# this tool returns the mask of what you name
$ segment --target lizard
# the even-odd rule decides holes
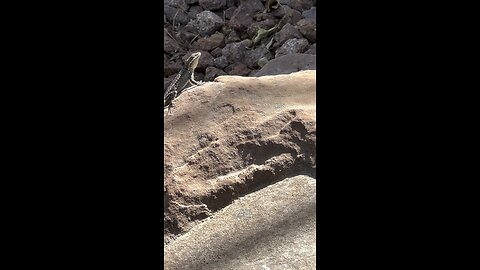
[[[194,78],[194,72],[198,64],[199,60],[201,56],[201,52],[197,52],[190,55],[186,61],[184,66],[173,80],[164,93],[164,110],[167,109],[167,117],[170,113],[173,106],[174,108],[174,101],[182,92],[187,91],[197,86],[203,85],[205,83],[201,81],[196,81]],[[187,87],[186,87],[189,83],[193,86]]]

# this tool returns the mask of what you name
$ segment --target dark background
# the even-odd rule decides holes
[[[22,269],[27,265],[66,269],[89,267],[143,269],[158,269],[162,264],[162,126],[160,89],[162,85],[162,5],[133,3],[31,4],[23,3],[17,6],[6,6],[2,8],[6,14],[2,42],[3,46],[4,82],[2,89],[4,175],[2,192],[5,256]],[[450,67],[448,51],[462,52],[447,45],[448,40],[457,40],[458,33],[450,28],[441,12],[432,12],[432,7],[389,5],[328,7],[319,3],[317,55],[319,162],[319,219],[318,249],[321,267],[331,263],[376,266],[415,265],[419,259],[424,265],[458,262],[449,257],[461,244],[453,239],[462,239],[460,228],[447,225],[466,217],[457,211],[469,205],[468,186],[456,187],[452,182],[457,171],[452,158],[461,154],[450,154],[453,148],[462,148],[460,139],[453,147],[450,136],[459,125],[449,115],[453,110],[454,98],[441,91],[452,92],[453,74],[443,71]]]

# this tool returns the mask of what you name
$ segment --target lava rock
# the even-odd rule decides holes
[[[179,45],[176,40],[172,39],[169,35],[165,34],[164,35],[164,52],[169,53],[167,54],[172,54],[176,52],[178,50],[179,46]]]
[[[226,72],[227,71],[229,75],[246,76],[252,71],[245,65],[245,64],[237,62],[238,63],[235,63],[226,68]]]
[[[248,42],[244,41],[240,42],[238,42],[227,44],[222,50],[222,55],[226,57],[227,60],[231,63],[239,62],[243,62],[244,61],[247,49]]]
[[[312,19],[301,19],[297,24],[297,26],[299,30],[303,35],[306,38],[312,43],[316,43],[316,20]]]
[[[312,19],[316,20],[316,7],[313,7],[308,10],[302,12],[302,18],[307,19]]]
[[[171,23],[175,22],[175,26],[179,24],[183,26],[187,24],[188,23],[190,19],[187,14],[185,14],[182,10],[178,8],[174,8],[169,6],[165,6],[164,11],[167,21]]]
[[[268,51],[263,45],[252,50],[248,50],[245,55],[245,59],[244,61],[246,65],[250,68],[259,68],[258,61],[268,53]]]
[[[305,52],[305,54],[309,54],[316,55],[316,43],[314,44],[312,44],[309,49]]]
[[[308,54],[299,54],[295,53],[281,56],[277,58],[271,60],[258,72],[256,73],[256,77],[269,75],[288,74],[302,70],[316,70],[316,56]]]
[[[249,26],[253,23],[253,16],[255,13],[263,11],[264,8],[260,1],[256,0],[247,0],[243,1],[242,0],[240,5],[235,11],[229,22],[229,26],[238,31],[246,31]]]
[[[204,11],[202,7],[198,6],[191,6],[188,13],[188,17],[192,20],[194,20],[195,19],[197,14],[202,13],[200,12]]]
[[[276,52],[275,54],[275,58],[284,55],[297,53],[301,53],[305,52],[308,48],[309,44],[307,39],[299,39],[293,38],[295,39],[290,39],[285,42]]]
[[[210,51],[218,47],[223,47],[224,45],[224,38],[225,38],[224,34],[218,32],[208,37],[203,37],[196,41],[193,45],[193,49],[195,50]]]
[[[213,57],[217,58],[221,56],[222,54],[222,49],[217,47],[218,48],[216,48],[210,52]]]
[[[176,8],[178,8],[185,11],[188,10],[189,6],[186,2],[185,0],[169,0],[164,2],[164,7],[168,6]]]
[[[222,9],[226,7],[226,0],[199,0],[199,4],[203,9],[212,11]]]
[[[228,62],[227,58],[225,56],[221,56],[219,57],[214,59],[214,66],[218,68],[223,70],[223,69],[227,67],[229,63]]]
[[[186,27],[187,30],[198,33],[202,36],[207,36],[213,34],[223,26],[223,19],[214,13],[210,11],[204,11],[196,15],[196,19],[189,22]]]
[[[224,71],[214,67],[207,67],[205,72],[205,76],[204,80],[207,81],[212,81],[217,77],[223,75],[228,75]]]
[[[273,47],[277,48],[281,46],[288,40],[293,38],[297,38],[299,39],[303,38],[303,36],[299,30],[289,23],[286,23],[279,32],[275,33],[274,37],[276,42]]]

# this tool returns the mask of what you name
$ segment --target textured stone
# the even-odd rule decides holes
[[[199,4],[204,10],[208,10],[212,11],[222,9],[226,7],[226,0],[199,0]]]
[[[315,71],[303,71],[291,74],[259,77],[219,76],[213,82],[209,82],[183,94],[177,99],[173,114],[164,120],[164,149],[165,223],[165,242],[170,241],[177,236],[195,228],[196,224],[232,203],[235,199],[248,194],[255,190],[269,186],[290,175],[304,174],[315,178],[316,160],[316,119]],[[246,239],[239,235],[239,239]]]
[[[189,22],[186,27],[188,31],[193,31],[203,36],[207,36],[213,34],[223,26],[223,19],[214,13],[210,11],[204,11],[196,15],[196,19]]]
[[[297,53],[301,53],[305,52],[308,48],[309,44],[307,39],[301,38],[303,39],[299,39],[293,38],[295,39],[291,39],[287,40],[279,49],[278,48],[275,54],[275,58],[284,55]]]
[[[283,74],[287,74],[301,70],[316,70],[316,56],[309,54],[289,54],[270,60],[255,76],[261,76]]]

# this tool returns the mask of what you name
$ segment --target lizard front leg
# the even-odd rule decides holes
[[[205,84],[205,82],[201,81],[196,81],[194,78],[194,74],[193,71],[191,77],[189,81],[192,85],[197,86],[199,86]]]

